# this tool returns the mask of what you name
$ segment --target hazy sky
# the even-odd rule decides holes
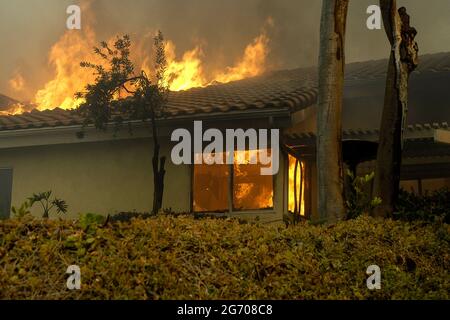
[[[178,55],[192,48],[198,43],[202,43],[206,63],[228,65],[232,64],[242,53],[246,45],[258,35],[267,18],[272,17],[274,21],[274,26],[269,33],[271,37],[269,63],[272,68],[279,69],[313,65],[317,63],[321,1],[316,0],[128,0],[92,0],[92,12],[95,17],[95,29],[99,40],[107,39],[114,35],[127,33],[137,37],[150,30],[161,29],[166,37],[176,43]],[[0,0],[0,92],[18,99],[30,99],[34,92],[52,78],[54,70],[48,63],[48,51],[65,31],[66,9],[68,5],[80,3],[75,0]],[[399,5],[406,6],[411,16],[412,25],[419,31],[417,39],[421,53],[430,53],[450,50],[450,0],[398,0]],[[366,25],[366,8],[371,4],[377,4],[378,0],[351,0],[348,19],[346,56],[348,62],[387,57],[389,49],[383,30],[367,30]],[[28,89],[19,96],[9,86],[8,81],[17,70],[21,70]]]

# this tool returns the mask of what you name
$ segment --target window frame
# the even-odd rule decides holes
[[[195,168],[196,164],[191,164],[190,175],[191,182],[190,203],[190,211],[195,214],[206,214],[211,213],[221,215],[227,214],[230,215],[237,214],[272,213],[276,212],[276,199],[277,193],[276,182],[276,178],[279,173],[272,175],[272,191],[273,195],[272,198],[273,206],[270,208],[253,209],[241,210],[235,210],[233,202],[234,192],[234,164],[223,164],[229,169],[227,194],[228,198],[228,209],[225,211],[194,211],[194,197],[195,199],[194,190],[195,189],[194,182]],[[192,159],[194,159],[194,155],[192,155]],[[270,149],[270,146],[267,147]]]
[[[285,150],[284,155],[284,181],[283,186],[285,191],[283,197],[284,209],[283,207],[285,213],[291,213],[289,210],[289,195],[290,191],[289,186],[289,156],[296,158],[304,164],[304,177],[301,179],[304,179],[304,188],[303,192],[304,200],[304,213],[303,218],[310,219],[312,214],[312,192],[311,188],[312,184],[312,167],[315,160],[308,157],[301,157],[297,158],[295,154]]]

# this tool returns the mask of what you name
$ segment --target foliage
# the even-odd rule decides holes
[[[133,212],[135,211],[131,212],[122,212],[115,214],[110,217],[110,221],[114,222],[119,221],[124,222],[129,221],[134,218],[138,218],[145,219],[151,217],[151,215],[147,213]]]
[[[349,192],[346,202],[347,208],[347,218],[354,218],[364,213],[369,213],[375,208],[380,205],[382,200],[378,197],[372,198],[370,194],[367,190],[367,186],[371,183],[375,176],[374,172],[367,174],[363,176],[356,176],[349,170],[347,170],[347,174],[351,181],[351,192]]]
[[[394,214],[394,218],[402,220],[411,221],[417,220],[431,222],[438,220],[442,220],[450,224],[450,191],[447,187],[442,189],[436,190],[431,192],[427,192],[422,196],[402,190],[401,190]]]
[[[118,126],[123,123],[123,118],[146,120],[150,119],[154,113],[162,114],[164,104],[166,89],[162,82],[162,78],[165,71],[165,58],[159,56],[161,49],[164,54],[162,33],[159,33],[155,40],[157,56],[155,64],[156,82],[152,82],[148,75],[143,71],[135,75],[135,66],[129,57],[130,53],[131,41],[128,35],[118,38],[111,49],[108,43],[102,41],[99,47],[94,48],[94,52],[104,60],[104,64],[96,64],[89,62],[80,62],[81,67],[92,69],[96,78],[94,83],[87,85],[84,92],[77,92],[76,97],[84,100],[78,110],[85,118],[87,122],[93,122],[97,128],[105,129],[109,122],[113,122]],[[120,94],[124,92],[127,97],[121,99]]]
[[[82,229],[87,231],[93,228],[96,226],[104,224],[106,222],[106,218],[105,216],[93,213],[84,213],[86,214],[81,214],[79,219],[79,223],[82,228]]]
[[[135,218],[126,223],[118,222],[102,226],[94,223],[87,232],[80,224],[62,220],[7,220],[0,223],[0,299],[306,299],[450,299],[450,285],[449,270],[450,262],[450,230],[447,224],[420,224],[362,216],[330,226],[315,226],[305,223],[287,228],[281,225],[242,224],[233,219],[220,220],[207,218],[199,220],[186,216],[163,215],[146,219]],[[379,265],[382,273],[382,290],[368,290],[366,286],[366,268],[373,264]],[[67,290],[65,285],[67,279],[66,268],[73,263],[81,267],[81,290]]]
[[[84,92],[77,92],[76,97],[85,101],[78,107],[78,112],[84,116],[86,123],[93,122],[98,129],[105,129],[110,122],[114,123],[117,129],[123,122],[124,118],[144,121],[163,115],[166,98],[168,91],[167,86],[164,81],[164,75],[166,68],[163,43],[163,37],[160,32],[155,38],[155,49],[156,53],[154,82],[143,70],[139,74],[135,74],[135,67],[130,58],[131,39],[128,35],[117,38],[111,49],[107,42],[101,42],[99,47],[94,47],[94,52],[104,60],[104,64],[96,64],[84,61],[80,63],[81,67],[92,69],[95,76],[94,83],[86,85]]]
[[[295,225],[296,225],[305,221],[307,221],[306,217],[301,215],[298,213],[289,212],[283,214],[283,222],[284,222],[286,226]]]
[[[159,211],[158,216],[169,216],[173,217],[186,216],[190,216],[196,219],[217,219],[221,220],[228,219],[228,217],[224,215],[211,214],[205,213],[196,213],[198,212],[190,213],[181,213],[172,211],[169,207],[169,209],[164,209]],[[128,222],[132,220],[137,218],[142,219],[148,219],[154,217],[154,214],[143,212],[130,211],[132,212],[121,212],[110,216],[109,221],[112,222]],[[247,223],[249,220],[240,219],[237,217],[234,218],[242,223]]]
[[[29,201],[25,201],[18,207],[12,206],[12,208],[11,210],[15,218],[20,219],[30,214],[30,210],[29,210],[31,206]]]
[[[40,203],[42,207],[43,211],[43,218],[48,218],[50,211],[55,207],[58,214],[62,213],[66,213],[68,207],[65,201],[57,198],[52,199],[54,200],[49,199],[51,198],[52,191],[47,191],[45,192],[37,193],[28,198],[30,208],[36,203]]]

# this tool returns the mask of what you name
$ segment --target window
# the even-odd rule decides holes
[[[305,172],[305,163],[290,155],[288,157],[288,179],[289,183],[288,188],[288,210],[295,214],[305,215],[305,178],[304,180]]]
[[[224,164],[213,164],[209,165],[205,164],[194,165],[193,188],[193,193],[194,197],[193,202],[193,208],[195,212],[220,212],[227,211],[229,206],[228,194],[229,184],[229,166]]]
[[[219,164],[204,164],[194,165],[193,180],[193,208],[195,212],[219,212],[240,211],[269,209],[273,208],[273,176],[260,174],[261,164],[249,164],[250,157],[255,157],[258,151],[252,151],[235,151],[233,165]],[[240,161],[238,165],[237,159],[246,159],[245,164]]]
[[[0,168],[0,219],[4,219],[10,216],[11,199],[12,189],[12,168]]]
[[[255,157],[258,151],[239,151],[234,154],[235,163],[233,166],[233,209],[238,211],[260,209],[268,209],[273,208],[273,176],[260,174],[261,164],[248,164],[250,157]],[[238,157],[245,157],[247,163],[243,165],[241,160],[239,165],[235,162]]]

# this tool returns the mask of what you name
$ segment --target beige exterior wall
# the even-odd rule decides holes
[[[34,193],[52,190],[54,196],[65,200],[69,207],[68,218],[77,218],[78,214],[90,212],[104,215],[130,211],[147,212],[151,211],[153,191],[153,179],[151,161],[152,147],[150,138],[138,138],[93,142],[84,142],[0,149],[0,167],[13,167],[12,205],[18,206]],[[171,144],[163,143],[162,152],[167,156],[165,186],[163,206],[177,212],[189,212],[191,205],[191,165],[174,165],[170,159]],[[252,219],[258,217],[261,222],[281,221],[284,208],[284,161],[280,161],[279,173],[274,178],[274,210],[261,212],[261,211],[234,213],[231,215]],[[37,215],[42,214],[37,205],[31,212]],[[162,139],[166,142],[170,139],[166,137]],[[56,214],[50,215],[56,218]]]
[[[54,195],[65,200],[69,206],[69,212],[68,217],[76,217],[78,213],[85,213],[90,212],[104,214],[135,210],[139,212],[147,212],[151,209],[153,183],[151,163],[151,143],[149,139],[124,140],[39,146],[5,149],[0,150],[0,167],[13,167],[12,205],[19,205],[33,193],[52,189]],[[167,167],[166,185],[164,206],[177,211],[189,211],[190,193],[190,170],[188,166],[175,166],[168,160]],[[167,154],[167,148],[162,151]]]

